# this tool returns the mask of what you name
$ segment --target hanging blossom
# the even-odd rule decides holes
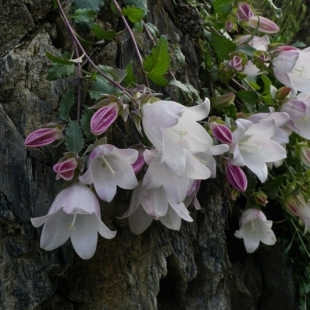
[[[203,103],[192,107],[186,107],[174,101],[158,101],[151,104],[144,104],[142,108],[142,122],[145,133],[149,140],[159,152],[162,160],[178,177],[182,176],[186,169],[186,161],[199,161],[198,154],[205,153],[213,153],[213,141],[207,132],[197,121],[204,119],[208,116],[210,109],[210,102],[207,98]],[[217,154],[227,152],[228,146],[224,144],[216,146]]]
[[[243,239],[246,250],[249,253],[253,253],[258,247],[260,242],[261,242],[267,245],[274,245],[276,242],[276,238],[271,228],[272,226],[272,221],[268,221],[264,213],[259,210],[255,209],[248,209],[243,212],[239,222],[240,229],[235,232],[235,237]]]
[[[281,107],[281,111],[287,113],[290,117],[290,121],[285,125],[289,130],[293,131],[302,137],[306,139],[310,140],[310,94],[301,93],[294,99],[289,101]]]
[[[309,67],[310,59],[310,47],[302,50],[297,49],[291,46],[289,50],[280,53],[272,62],[274,74],[277,79],[286,86],[292,88],[293,92],[299,91],[305,93],[309,93],[310,65]]]
[[[238,128],[233,133],[234,142],[230,146],[230,152],[234,155],[231,164],[235,166],[247,166],[259,179],[262,183],[265,182],[268,176],[268,171],[266,163],[271,163],[286,158],[286,151],[281,145],[272,139],[274,136],[278,128],[275,120],[273,119],[263,122],[255,124],[248,120],[243,119],[239,119],[236,121]]]
[[[304,230],[304,234],[306,234],[310,227],[310,204],[306,202],[303,196],[299,194],[299,195],[292,197],[287,198],[285,202],[286,209],[294,216],[298,216],[304,224],[305,225]]]
[[[40,242],[40,247],[48,251],[54,250],[66,242],[70,237],[73,246],[78,255],[83,259],[90,259],[94,254],[97,246],[98,232],[103,237],[107,239],[113,238],[117,233],[111,230],[100,220],[100,207],[99,202],[94,193],[86,186],[80,183],[77,183],[67,188],[59,193],[53,203],[47,215],[42,217],[32,218],[31,221],[34,227],[38,227],[44,224]]]
[[[133,149],[121,149],[109,144],[97,146],[91,153],[89,157],[88,168],[84,175],[80,176],[79,179],[84,184],[93,184],[99,197],[104,201],[111,202],[115,195],[118,186],[124,189],[134,189],[138,184],[132,165],[135,163],[138,157],[138,152]]]

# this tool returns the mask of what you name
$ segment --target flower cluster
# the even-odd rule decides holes
[[[202,180],[216,177],[217,170],[223,171],[233,189],[233,200],[243,194],[248,200],[248,207],[242,214],[235,236],[243,239],[246,251],[252,254],[259,246],[260,242],[271,246],[277,241],[272,230],[272,221],[267,220],[260,207],[268,205],[268,197],[261,187],[268,179],[273,167],[279,167],[291,152],[298,158],[299,171],[310,166],[310,115],[309,61],[310,47],[302,50],[295,47],[271,43],[272,39],[267,35],[277,33],[280,29],[273,21],[256,14],[250,2],[236,2],[232,12],[219,22],[222,27],[225,23],[225,39],[234,50],[224,57],[219,65],[219,76],[231,79],[239,88],[232,92],[233,87],[227,92],[216,90],[212,99],[197,100],[198,104],[189,107],[175,101],[159,99],[149,88],[139,85],[134,89],[126,88],[112,80],[121,92],[101,95],[100,100],[84,115],[91,115],[82,133],[79,113],[76,121],[70,122],[70,115],[65,115],[60,123],[50,123],[29,134],[25,141],[25,146],[31,148],[66,142],[67,151],[53,167],[57,179],[66,180],[65,189],[58,194],[47,215],[31,219],[32,223],[36,228],[44,224],[40,245],[44,250],[52,250],[62,245],[70,238],[75,251],[83,259],[90,259],[95,253],[98,235],[108,239],[114,238],[116,232],[109,229],[100,219],[100,200],[110,203],[114,199],[118,187],[127,190],[133,190],[128,210],[121,216],[128,219],[132,233],[140,234],[150,226],[153,220],[160,222],[169,229],[180,230],[182,220],[189,222],[193,221],[189,208],[192,203],[198,211],[201,207],[197,197]],[[303,186],[293,180],[281,187],[279,197],[289,214],[300,219],[307,231],[310,224],[310,207]],[[122,150],[107,142],[107,134],[119,116],[126,122],[129,118],[135,122],[138,130],[148,142]],[[235,104],[235,93],[243,105],[237,112]],[[235,37],[230,34],[237,32],[240,27],[244,35]],[[251,185],[247,176],[256,177],[255,186]],[[191,88],[175,80],[175,85],[182,84],[182,90]],[[97,70],[111,83],[110,76]],[[258,35],[251,35],[254,27]],[[274,87],[281,82],[285,87]],[[291,147],[290,136],[295,144]],[[210,110],[217,116],[210,116]],[[236,82],[239,78],[243,83]]]

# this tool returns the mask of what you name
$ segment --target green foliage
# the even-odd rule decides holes
[[[212,33],[211,38],[211,44],[214,49],[215,52],[219,58],[224,59],[229,59],[229,54],[235,51],[237,48],[236,44],[230,40],[223,36],[215,33]]]
[[[157,27],[153,24],[151,23],[147,23],[145,24],[151,34],[153,38],[157,38],[159,36],[159,32]]]
[[[126,7],[122,9],[122,13],[125,17],[126,15],[130,21],[134,23],[138,23],[139,22],[146,16],[147,12],[144,10],[140,8],[132,7]]]
[[[257,104],[259,99],[258,94],[252,91],[248,91],[242,90],[243,91],[238,91],[236,94],[239,99],[241,99],[247,112],[255,112],[256,108],[256,104]]]
[[[77,9],[70,17],[74,19],[76,22],[81,23],[89,23],[93,21],[96,17],[97,15],[96,11],[95,11],[91,9]]]
[[[82,127],[84,134],[86,137],[86,141],[90,139],[96,137],[91,133],[90,122],[92,115],[93,117],[94,111],[90,109],[89,109],[86,107],[84,107],[81,118],[80,123]]]
[[[99,12],[101,7],[105,4],[105,0],[73,0],[72,3],[72,5],[75,10],[82,9],[89,9]]]
[[[132,84],[138,83],[137,82],[137,78],[133,73],[133,63],[131,60],[131,63],[130,61],[126,67],[127,74],[124,80],[124,86],[127,87],[131,85]]]
[[[148,10],[147,4],[147,0],[124,0],[124,4],[127,6],[131,6],[142,9],[143,10],[147,12]]]
[[[154,47],[151,49],[151,54],[144,59],[143,65],[144,69],[147,73],[148,78],[156,84],[160,86],[166,86],[168,83],[163,76],[167,73],[169,67],[170,59],[168,51],[168,44],[166,36],[161,36]]]
[[[102,94],[111,94],[116,92],[116,90],[104,77],[100,75],[96,75],[96,79],[92,84],[92,85],[89,90],[90,97],[93,99],[97,100],[101,98]]]
[[[70,120],[69,112],[75,101],[74,95],[72,90],[70,90],[63,96],[59,106],[59,111],[58,109],[59,115],[59,117],[63,120],[69,122]]]
[[[67,150],[70,152],[74,152],[76,153],[80,152],[83,148],[84,144],[84,140],[82,135],[82,131],[77,121],[71,121],[68,126],[66,132],[65,142]]]
[[[47,55],[53,62],[52,66],[49,70],[47,75],[47,79],[50,81],[70,76],[73,74],[75,67],[74,62],[73,64],[71,60],[70,62],[71,55],[66,53],[66,54],[61,55],[61,57],[57,57],[52,55],[51,53],[47,53]],[[66,63],[69,61],[71,64]]]
[[[114,39],[114,38],[117,34],[118,33],[113,30],[110,30],[106,31],[103,29],[97,24],[94,23],[90,25],[90,29],[95,36],[99,39],[103,39],[110,40]]]
[[[233,0],[214,0],[213,5],[214,13],[217,14],[230,13],[232,8],[232,3],[235,1]]]

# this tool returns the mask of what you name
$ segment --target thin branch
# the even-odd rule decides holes
[[[126,90],[126,89],[112,79],[99,69],[98,67],[91,59],[85,51],[83,47],[76,36],[69,22],[61,5],[59,0],[57,0],[57,1],[61,15],[64,21],[66,27],[69,32],[72,39],[76,44],[77,46],[83,53],[89,62],[98,73],[99,73],[107,80],[113,85],[119,89],[127,95],[132,99],[132,97]]]
[[[147,76],[147,75],[143,68],[143,59],[139,50],[136,40],[132,31],[126,19],[122,14],[122,11],[117,1],[115,0],[113,0],[113,2],[117,10],[120,14],[122,20],[126,28],[129,33],[134,45],[135,50],[138,57],[139,62],[142,70],[143,71],[147,87],[150,88],[149,82]]]

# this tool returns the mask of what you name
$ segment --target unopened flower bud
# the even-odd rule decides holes
[[[253,18],[254,14],[249,4],[245,2],[239,2],[238,4],[238,8],[236,12],[237,17],[239,20],[240,21],[248,21],[252,16]]]
[[[55,127],[43,128],[37,130],[28,135],[24,143],[25,146],[30,148],[39,147],[45,146],[50,144],[61,137],[62,127],[63,126],[55,125]]]
[[[284,204],[284,205],[286,209],[291,215],[295,216],[299,216],[299,208],[303,205],[305,204],[303,197],[299,195],[295,196],[290,196],[285,199]]]
[[[306,146],[301,146],[300,149],[300,158],[303,164],[307,166],[308,167],[310,167],[310,148]]]
[[[225,30],[228,32],[232,31],[234,29],[234,25],[232,21],[228,20],[225,22]]]
[[[241,168],[233,165],[228,160],[225,162],[226,174],[227,178],[231,186],[238,190],[239,191],[243,192],[246,190],[247,186],[247,178],[245,174]]]
[[[74,172],[78,165],[78,161],[74,158],[69,158],[69,159],[59,162],[53,166],[53,169],[55,173],[57,173],[56,179],[58,179],[63,178],[63,179],[68,181],[72,179],[74,176]]]
[[[267,198],[268,198],[266,194],[262,191],[257,191],[259,192],[254,193],[254,198],[256,202],[256,203],[264,207],[266,206],[268,202]]]
[[[248,25],[253,28],[257,28],[259,32],[260,31],[266,33],[270,33],[270,34],[279,32],[280,29],[279,28],[274,22],[264,17],[260,16],[252,16],[248,21]]]
[[[232,59],[228,61],[228,65],[237,71],[242,71],[244,67],[243,65],[243,61],[242,57],[241,57],[237,55],[235,55]]]
[[[278,90],[277,91],[275,97],[278,100],[282,100],[286,98],[289,94],[291,92],[291,88],[289,87],[283,87]]]
[[[216,108],[218,109],[227,107],[232,104],[233,104],[235,98],[235,94],[232,92],[228,93],[227,93],[220,96],[214,97],[211,98],[211,104],[212,108]]]
[[[113,103],[99,109],[92,117],[90,122],[91,132],[95,135],[99,135],[105,132],[115,120],[117,118],[119,110],[117,103]]]
[[[229,128],[224,125],[216,123],[211,123],[210,126],[210,128],[215,138],[222,143],[227,144],[228,144],[232,143],[233,139],[232,133]]]

